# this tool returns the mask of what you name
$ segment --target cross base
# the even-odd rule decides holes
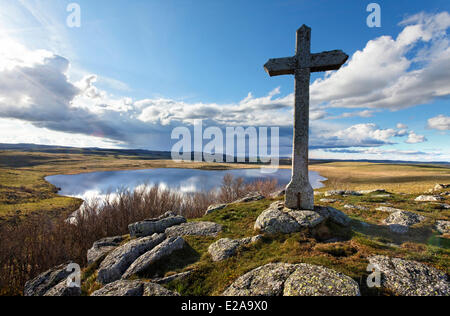
[[[301,210],[314,210],[314,191],[308,180],[305,182],[291,181],[286,189],[286,194],[285,205],[287,208]]]

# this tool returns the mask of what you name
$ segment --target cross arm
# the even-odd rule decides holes
[[[269,60],[264,66],[265,71],[272,77],[275,76],[284,75],[295,74],[295,70],[297,67],[297,58],[295,57],[286,57],[288,58],[283,58],[269,59]]]
[[[316,72],[333,70],[337,70],[348,60],[349,56],[340,50],[336,50],[330,51],[311,55],[311,65],[310,63],[311,72]]]

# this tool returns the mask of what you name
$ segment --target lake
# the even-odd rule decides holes
[[[287,185],[291,177],[291,169],[280,169],[275,173],[269,174],[261,173],[260,169],[209,170],[165,168],[163,169],[129,170],[86,173],[73,175],[58,175],[45,177],[47,181],[61,189],[59,193],[61,195],[79,198],[87,200],[104,196],[125,189],[133,190],[142,185],[157,185],[161,188],[173,189],[185,193],[193,193],[203,191],[209,191],[220,187],[223,177],[227,174],[231,174],[234,178],[242,177],[246,183],[252,182],[263,179],[276,179],[280,185]],[[327,180],[316,172],[310,171],[310,180],[312,187],[316,189],[323,187],[322,181]]]

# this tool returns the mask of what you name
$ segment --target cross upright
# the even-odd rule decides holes
[[[309,180],[308,170],[309,134],[309,114],[310,82],[310,73],[333,70],[338,70],[348,59],[348,55],[339,50],[332,51],[315,54],[311,54],[311,29],[304,24],[297,32],[297,36],[296,55],[292,57],[272,59],[267,62],[264,67],[267,73],[271,76],[288,75],[288,74],[295,75],[295,108],[294,131],[293,153],[292,162],[292,179],[286,189],[286,197],[285,206],[292,209],[314,210],[314,193]]]

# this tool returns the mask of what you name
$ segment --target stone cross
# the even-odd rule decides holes
[[[295,75],[295,106],[294,135],[292,167],[292,179],[286,189],[286,197],[285,206],[292,209],[314,210],[314,193],[309,180],[308,170],[309,134],[309,103],[310,73],[333,70],[338,70],[348,59],[348,55],[339,50],[332,51],[315,54],[311,54],[311,29],[304,24],[297,32],[296,56],[292,57],[271,59],[266,63],[264,67],[267,73],[271,76],[288,75]]]

